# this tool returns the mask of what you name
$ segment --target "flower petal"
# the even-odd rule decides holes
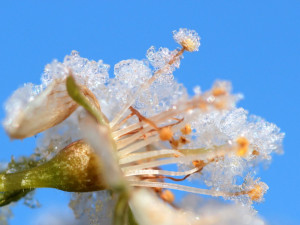
[[[69,96],[66,90],[65,83],[65,79],[61,80],[57,80],[52,83],[43,91],[22,107],[17,108],[18,112],[17,112],[12,115],[8,115],[4,122],[4,126],[6,131],[11,138],[17,139],[21,139],[35,135],[62,122],[71,114],[75,111],[78,106]],[[14,102],[19,100],[13,96],[7,104],[14,104]]]

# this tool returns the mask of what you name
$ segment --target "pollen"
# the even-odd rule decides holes
[[[190,124],[186,124],[184,128],[181,129],[182,134],[186,135],[190,134],[192,130],[191,129],[191,125]]]
[[[173,193],[169,190],[164,190],[160,195],[161,198],[165,201],[169,203],[173,203],[175,198]]]
[[[253,189],[252,189],[248,192],[248,196],[250,197],[252,201],[258,201],[262,198],[264,191],[262,187],[258,184],[256,184]]]
[[[173,133],[170,127],[166,127],[162,128],[159,132],[159,136],[162,141],[168,141],[172,139],[173,135]]]
[[[242,157],[245,156],[248,151],[249,145],[249,141],[244,137],[239,137],[236,141],[238,145],[238,148],[237,155]]]

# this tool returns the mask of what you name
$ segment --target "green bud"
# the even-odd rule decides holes
[[[79,140],[69,145],[59,152],[54,158],[42,165],[16,173],[0,174],[0,192],[14,191],[26,189],[41,188],[56,188],[64,191],[73,192],[82,192],[97,191],[105,189],[107,188],[102,178],[100,161],[97,155],[93,151],[90,146],[83,141]]]

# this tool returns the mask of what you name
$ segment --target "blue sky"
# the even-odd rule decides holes
[[[200,34],[202,44],[199,52],[186,54],[180,68],[174,75],[178,81],[184,83],[191,93],[194,86],[199,85],[204,89],[209,88],[215,79],[227,79],[233,83],[234,91],[243,93],[245,98],[239,105],[247,109],[250,113],[258,115],[278,125],[287,135],[284,141],[285,155],[275,156],[269,169],[260,171],[260,176],[270,187],[263,203],[256,206],[262,216],[272,224],[300,224],[299,197],[300,174],[299,163],[300,153],[299,148],[300,104],[300,53],[300,2],[295,0],[287,1],[203,1],[197,0],[181,1],[177,0],[167,1],[154,0],[150,1],[74,1],[26,1],[2,2],[0,8],[0,61],[1,75],[0,102],[4,103],[14,90],[26,82],[38,83],[44,66],[56,58],[60,60],[74,49],[79,51],[81,56],[96,60],[101,59],[112,66],[121,60],[133,58],[140,59],[145,58],[146,51],[150,46],[176,48],[176,44],[172,39],[172,31],[181,27],[193,28]],[[15,209],[15,217],[10,224],[31,224],[34,217],[48,207],[65,208],[68,195],[59,191],[42,189],[38,191],[38,197],[45,208],[32,210],[18,204]],[[11,142],[2,129],[0,129],[0,140],[2,151],[0,161],[7,161],[12,154],[16,155],[29,154],[34,147],[34,139]],[[5,117],[3,107],[0,111],[0,119]]]

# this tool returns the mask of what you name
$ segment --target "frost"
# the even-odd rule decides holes
[[[82,58],[77,51],[72,51],[70,55],[67,55],[64,59],[63,64],[55,60],[50,64],[46,65],[44,72],[41,79],[42,83],[44,87],[48,85],[55,80],[60,79],[64,79],[68,75],[68,71],[71,69],[76,76],[76,80],[81,84],[85,84],[89,89],[93,91],[102,84],[104,84],[108,81],[109,75],[108,76],[109,65],[105,64],[100,59],[98,62],[91,60],[91,61],[86,58]]]
[[[113,215],[114,207],[116,203],[117,196],[113,196],[107,191],[99,191],[101,192],[85,193],[76,193],[72,194],[72,197],[69,206],[73,209],[76,219],[82,218],[86,218],[89,220],[89,224],[112,224],[112,219]]]
[[[153,67],[157,70],[161,69],[167,65],[170,60],[172,60],[177,53],[178,55],[178,50],[171,51],[167,48],[160,48],[156,51],[155,47],[153,46],[149,48],[146,55],[149,61]],[[180,60],[178,59],[176,59],[173,64],[168,66],[166,70],[165,69],[164,74],[171,75],[175,68],[179,68],[180,64]]]
[[[31,83],[26,83],[28,84],[24,84],[24,86],[16,90],[13,94],[7,101],[5,104],[5,109],[7,117],[5,119],[3,123],[5,127],[9,126],[20,113],[29,103],[33,101],[36,96],[42,91],[42,87]]]
[[[173,31],[173,37],[176,42],[181,45],[188,51],[198,51],[200,46],[200,38],[197,32],[193,30],[189,30],[185,28],[182,29],[182,28],[177,31]]]

